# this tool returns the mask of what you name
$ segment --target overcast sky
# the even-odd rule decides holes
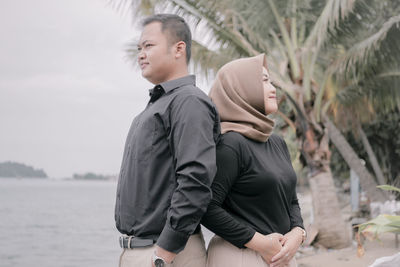
[[[132,25],[129,15],[123,16],[108,5],[109,0],[0,0],[0,162],[12,160],[44,169],[50,177],[67,177],[75,173],[93,172],[105,174],[116,174],[119,170],[125,138],[132,119],[145,107],[148,99],[148,89],[153,86],[141,77],[139,69],[133,67],[127,59],[124,50],[128,41],[139,37],[140,29]]]

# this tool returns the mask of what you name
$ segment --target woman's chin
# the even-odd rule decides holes
[[[266,115],[273,114],[277,112],[278,110],[278,109],[277,105],[273,106],[268,106],[265,111],[266,113]]]

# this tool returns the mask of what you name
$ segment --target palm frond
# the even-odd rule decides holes
[[[132,17],[135,21],[135,17],[137,19],[143,18],[142,17],[150,15],[154,13],[156,6],[163,2],[164,1],[158,0],[144,0],[140,1],[124,0],[108,0],[108,5],[109,5],[118,12],[122,13],[127,11],[131,11],[132,13]]]
[[[291,23],[290,27],[291,33],[290,33],[294,49],[296,50],[298,47],[297,27],[297,19],[295,15],[293,15],[291,18]],[[296,13],[297,5],[297,0],[292,0],[291,7],[292,14],[297,14]]]
[[[378,31],[371,35],[367,38],[355,44],[349,49],[333,64],[331,66],[327,71],[334,72],[338,75],[347,74],[353,71],[358,67],[362,65],[368,65],[368,62],[376,51],[381,52],[381,42],[385,40],[389,31],[394,27],[399,27],[400,21],[400,15],[392,17],[382,25],[382,26]],[[400,55],[400,49],[397,49],[397,55]],[[390,51],[395,52],[395,49]]]
[[[376,113],[384,114],[393,110],[397,106],[400,99],[400,91],[398,90],[400,83],[400,71],[384,71],[370,78],[365,77],[359,81],[355,79],[344,87],[340,87],[332,98],[332,104],[336,106],[345,113],[358,117],[362,122],[368,119]]]
[[[280,57],[285,61],[287,61],[287,56],[286,51],[284,47],[284,46],[281,41],[277,35],[274,30],[271,29],[270,31],[270,35],[271,35],[274,41],[275,45],[275,47],[277,47],[280,54]]]
[[[328,0],[324,8],[310,33],[307,38],[305,42],[306,46],[309,48],[313,47],[316,43],[316,50],[319,50],[319,48],[326,40],[327,34],[335,30],[338,25],[340,20],[344,18],[352,12],[356,0]]]
[[[236,51],[229,48],[221,49],[215,51],[211,50],[205,46],[196,41],[192,41],[192,54],[193,58],[192,65],[195,71],[199,71],[204,74],[205,78],[208,79],[209,75],[217,72],[219,68],[228,62],[233,58],[238,57],[235,53]]]
[[[250,27],[246,21],[246,18],[244,17],[238,12],[230,8],[229,12],[231,12],[232,16],[233,29],[237,32],[243,36],[243,38],[246,38],[245,42],[255,51],[256,51],[256,54],[262,52],[267,52],[270,50],[268,46],[268,41],[264,39],[256,32]]]
[[[388,72],[381,73],[376,76],[378,78],[387,78],[394,77],[392,78],[399,77],[400,77],[400,71],[386,71]]]
[[[399,28],[400,16],[396,12],[399,8],[389,0],[383,0],[378,3],[371,0],[328,0],[324,1],[306,0],[299,2],[295,0],[284,0],[280,1],[270,0],[222,0],[218,1],[202,0],[170,0],[166,1],[154,0],[115,0],[123,8],[121,2],[135,10],[135,20],[148,13],[160,11],[178,14],[186,19],[193,32],[193,59],[191,67],[198,69],[207,76],[211,73],[215,73],[226,62],[239,57],[250,56],[267,51],[272,80],[297,102],[297,107],[303,113],[304,102],[312,103],[313,115],[317,118],[331,107],[335,107],[336,112],[352,102],[362,110],[363,105],[389,107],[395,102],[400,105],[399,93],[395,91],[399,84],[398,79],[399,67],[383,68],[384,64],[392,66],[400,54]],[[131,58],[136,58],[136,47],[133,43],[126,49]],[[330,87],[335,88],[333,96]]]
[[[273,1],[272,0],[268,0],[271,9],[276,21],[276,23],[279,27],[280,32],[282,35],[283,41],[286,48],[287,53],[288,57],[290,63],[292,76],[297,80],[300,76],[300,67],[298,61],[296,57],[294,48],[288,32],[286,28],[283,23],[283,19],[279,13]]]
[[[202,8],[201,4],[204,2],[211,2],[209,1],[202,1],[180,0],[172,0],[171,4],[176,7],[181,14],[187,17],[193,18],[197,21],[197,25],[202,21],[206,21],[205,27],[209,28],[209,33],[212,34],[217,42],[222,46],[228,43],[233,46],[238,50],[241,55],[248,56],[252,55],[254,52],[251,46],[248,42],[245,42],[245,39],[232,28],[232,25],[226,25],[226,22],[223,20],[227,17],[218,11],[219,9]],[[211,10],[214,11],[210,13]]]
[[[329,0],[326,4],[313,28],[312,29],[306,40],[302,59],[304,74],[303,80],[304,92],[307,100],[311,98],[311,78],[314,73],[314,67],[318,57],[320,49],[327,39],[328,33],[334,31],[338,26],[340,21],[353,11],[355,0]]]

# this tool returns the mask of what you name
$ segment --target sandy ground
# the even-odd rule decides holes
[[[393,255],[400,252],[400,248],[396,248],[395,243],[395,234],[385,234],[380,237],[381,242],[377,241],[370,241],[366,240],[364,245],[365,253],[363,257],[359,258],[357,256],[357,249],[355,244],[351,247],[339,250],[329,250],[314,252],[309,256],[301,256],[297,258],[298,266],[301,267],[338,267],[336,266],[345,267],[365,267],[370,265],[378,258]],[[396,267],[400,266],[392,266]]]
[[[400,248],[396,248],[395,237],[394,233],[388,233],[380,236],[381,242],[376,240],[374,241],[365,240],[364,243],[365,254],[362,258],[357,257],[357,246],[354,240],[352,247],[338,250],[329,250],[313,249],[312,247],[299,249],[305,253],[297,253],[297,257],[298,267],[366,267],[370,265],[378,258],[393,255],[400,252]],[[312,215],[312,200],[310,192],[304,191],[302,193],[298,193],[299,201],[305,225],[309,225]],[[351,214],[350,207],[346,198],[346,196],[342,196],[341,202],[342,208],[342,216],[345,221],[348,221]],[[351,232],[350,224],[348,231]],[[400,267],[400,266],[392,266],[395,267]]]

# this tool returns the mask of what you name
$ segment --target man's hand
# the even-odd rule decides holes
[[[273,233],[268,235],[263,235],[257,232],[253,237],[245,246],[254,250],[258,252],[268,264],[270,264],[273,257],[274,256],[280,252],[282,248],[281,241],[283,237],[283,235],[277,233]]]
[[[162,248],[157,245],[155,245],[155,254],[159,257],[163,259],[168,264],[170,264],[174,259],[177,254],[170,252]],[[152,266],[155,267],[153,262],[152,261]]]
[[[289,263],[292,259],[300,246],[302,242],[303,237],[303,233],[301,229],[299,227],[295,227],[289,232],[285,234],[281,240],[282,248],[282,250],[272,258],[271,262],[270,267],[284,266],[289,265]]]

